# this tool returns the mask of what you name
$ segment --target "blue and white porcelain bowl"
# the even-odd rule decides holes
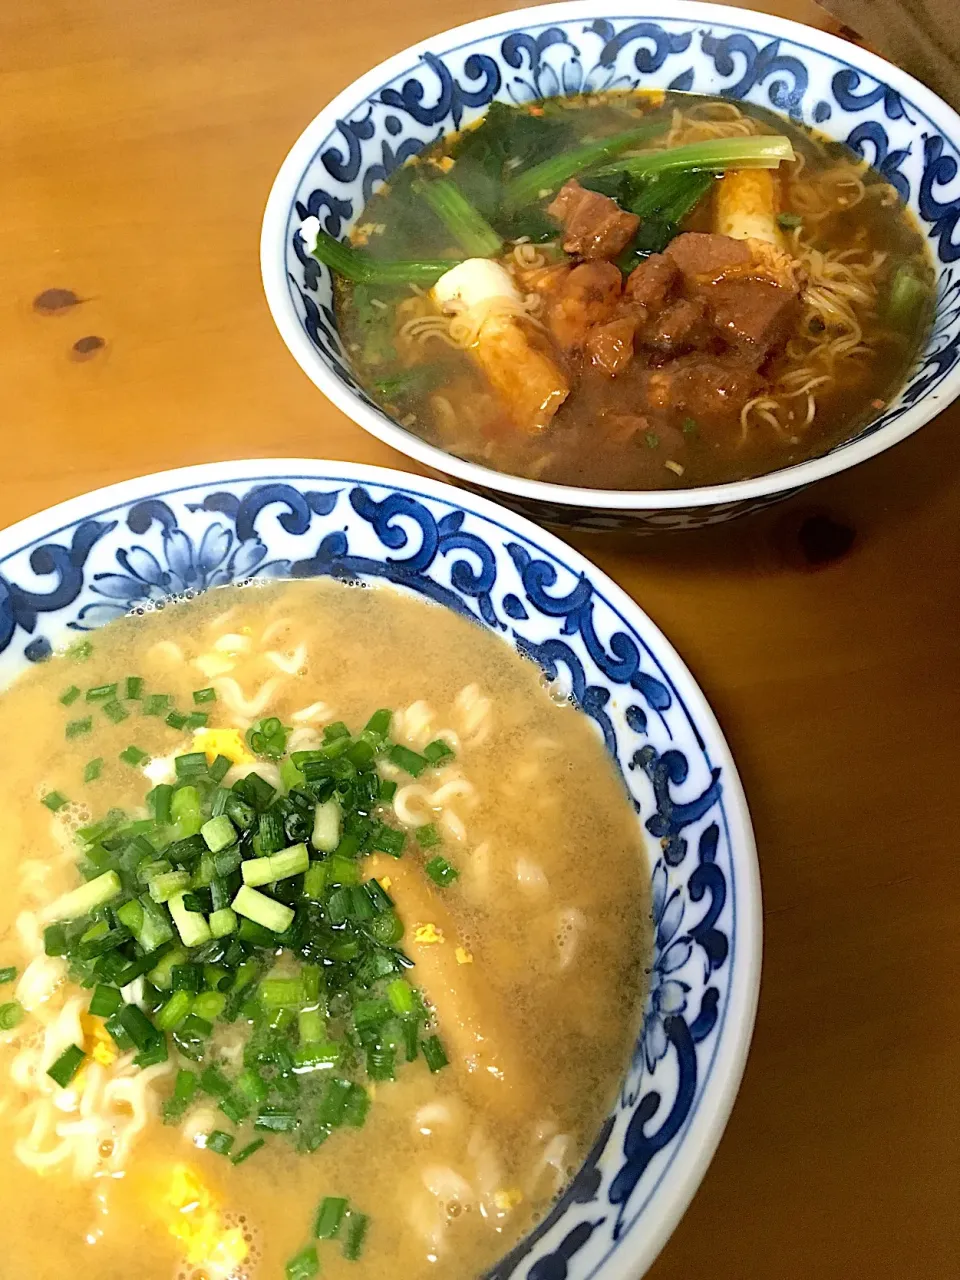
[[[761,902],[757,861],[749,816],[735,766],[715,718],[682,661],[651,621],[612,581],[571,548],[514,513],[449,486],[387,470],[323,461],[283,460],[218,464],[149,476],[77,498],[0,532],[0,687],[74,635],[168,598],[256,577],[330,576],[349,581],[388,582],[474,620],[565,683],[604,739],[622,774],[648,838],[655,935],[649,993],[642,1030],[615,1106],[571,1187],[533,1234],[491,1272],[486,1280],[636,1280],[657,1255],[697,1188],[721,1136],[742,1075],[754,1022],[761,962]]]
[[[538,520],[582,528],[680,528],[712,523],[771,504],[823,477],[845,470],[895,444],[928,422],[960,393],[960,118],[936,96],[903,71],[855,45],[778,17],[707,4],[662,5],[652,0],[630,0],[615,9],[587,0],[506,13],[434,36],[387,60],[346,89],[308,125],[281,167],[266,206],[261,243],[261,267],[268,303],[283,339],[304,371],[327,396],[364,429],[411,457]],[[630,87],[717,94],[774,109],[846,143],[883,173],[908,204],[930,241],[937,272],[937,312],[930,338],[898,398],[857,436],[818,458],[749,480],[688,490],[626,491],[578,488],[513,477],[449,455],[393,422],[359,387],[339,339],[328,270],[306,254],[297,229],[305,215],[316,215],[327,232],[340,237],[353,225],[375,186],[424,146],[478,118],[492,101],[521,102],[544,96]]]

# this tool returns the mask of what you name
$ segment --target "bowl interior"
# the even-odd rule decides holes
[[[960,390],[960,283],[954,263],[960,252],[959,118],[913,78],[854,45],[778,18],[708,5],[686,4],[678,11],[632,0],[627,15],[599,16],[596,4],[564,4],[506,14],[439,35],[394,57],[359,80],[321,113],[293,148],[278,177],[265,216],[261,259],[268,299],[282,334],[303,368],[339,406],[388,442],[426,463],[501,492],[596,507],[679,506],[751,497],[805,483],[886,446],[867,444],[877,433],[896,426],[896,439],[927,421]],[[298,228],[304,216],[316,216],[327,233],[339,237],[357,220],[368,196],[404,161],[438,138],[470,124],[495,101],[519,103],[545,96],[627,88],[668,89],[718,95],[772,109],[846,143],[878,169],[909,206],[929,240],[938,276],[936,322],[902,390],[883,414],[825,456],[754,480],[691,490],[633,495],[632,502],[616,491],[581,490],[509,477],[472,463],[461,463],[396,425],[360,388],[338,336],[329,271],[306,253]]]
[[[556,539],[496,506],[445,486],[371,468],[312,462],[261,462],[216,466],[145,478],[76,500],[0,533],[0,683],[5,684],[68,638],[171,596],[261,576],[277,578],[327,575],[348,582],[387,582],[465,615],[535,661],[568,689],[598,729],[624,780],[648,839],[656,934],[644,1024],[616,1102],[585,1165],[561,1201],[528,1239],[492,1272],[497,1279],[558,1273],[576,1279],[637,1275],[656,1254],[688,1202],[715,1148],[737,1089],[751,1033],[759,979],[760,896],[752,833],[736,770],[715,720],[684,665],[651,622],[607,577]]]

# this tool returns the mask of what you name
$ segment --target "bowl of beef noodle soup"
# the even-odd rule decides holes
[[[960,318],[952,276],[959,197],[956,114],[910,77],[853,45],[772,17],[695,5],[670,18],[641,3],[607,20],[592,6],[570,4],[506,15],[438,36],[391,59],[350,87],[309,125],[279,172],[264,218],[261,255],[267,297],[281,333],[309,377],[362,426],[411,456],[544,519],[584,525],[670,527],[709,522],[769,501],[879,452],[927,421],[956,395]]]
[[[310,461],[256,461],[166,473],[94,493],[0,532],[0,865],[0,1170],[8,1209],[4,1274],[48,1280],[83,1271],[102,1280],[267,1280],[530,1277],[562,1267],[571,1280],[638,1275],[655,1257],[703,1177],[734,1100],[751,1036],[760,972],[760,891],[750,821],[734,764],[713,715],[679,658],[642,611],[587,561],[516,514],[447,486],[372,468]]]

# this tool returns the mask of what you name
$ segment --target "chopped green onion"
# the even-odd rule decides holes
[[[119,724],[127,718],[129,714],[119,701],[114,700],[103,703],[101,708],[103,712],[114,724]]]
[[[235,843],[237,838],[236,830],[229,818],[225,814],[211,819],[204,824],[200,832],[209,850],[214,853],[218,853],[226,849]]]
[[[338,275],[355,283],[385,283],[431,285],[462,259],[420,261],[385,261],[376,259],[345,241],[339,241],[319,230],[313,255]]]
[[[221,1130],[215,1130],[206,1136],[205,1149],[220,1155],[228,1156],[235,1142],[235,1136]]]
[[[195,1096],[198,1084],[198,1078],[194,1072],[182,1069],[178,1071],[173,1095],[164,1104],[164,1120],[168,1123],[175,1123],[180,1120]]]
[[[413,751],[405,746],[398,744],[392,747],[389,753],[389,758],[391,762],[413,776],[418,777],[428,767],[430,763],[425,756]]]
[[[75,720],[68,723],[65,729],[65,735],[68,740],[71,740],[88,733],[92,731],[93,723],[91,716]]]
[[[183,730],[187,722],[187,716],[172,709],[165,718],[165,721],[168,726],[178,731]]]
[[[181,894],[191,886],[191,875],[187,870],[177,869],[167,872],[163,872],[151,877],[148,888],[150,896],[155,903],[167,903],[176,895]]]
[[[87,639],[79,642],[67,649],[66,656],[76,661],[87,661],[93,652],[93,643]]]
[[[439,1036],[433,1035],[422,1041],[422,1050],[429,1069],[434,1074],[447,1065],[449,1061]]]
[[[215,688],[211,687],[193,691],[193,700],[195,704],[211,703],[217,701],[217,696]]]
[[[120,1023],[135,1047],[139,1050],[147,1049],[156,1041],[158,1033],[157,1029],[137,1006],[128,1004],[123,1006],[117,1015]]]
[[[311,1245],[303,1249],[286,1263],[285,1270],[285,1280],[313,1280],[320,1273],[320,1266],[316,1247]]]
[[[231,907],[224,907],[212,912],[208,921],[213,938],[221,938],[229,936],[237,932],[238,924],[236,913]]]
[[[395,1013],[399,1016],[404,1018],[417,1017],[420,1012],[420,1004],[416,992],[405,979],[399,978],[389,983],[387,990],[387,997]]]
[[[685,417],[682,423],[682,430],[684,435],[695,436],[699,433],[699,426],[696,420],[691,417]]]
[[[300,981],[295,978],[267,978],[260,985],[259,992],[260,998],[265,1008],[271,1009],[280,1008],[289,1008],[298,1009],[303,999],[303,990]]]
[[[285,933],[292,923],[295,915],[294,911],[244,883],[237,893],[231,905],[235,912],[256,924],[277,934]]]
[[[790,213],[780,213],[777,218],[778,225],[781,229],[788,230],[792,230],[802,225],[803,220],[801,215]]]
[[[119,757],[121,761],[133,767],[137,767],[150,759],[149,753],[142,750],[135,745],[131,745],[121,752]]]
[[[115,700],[118,688],[117,683],[111,683],[89,689],[86,694],[86,701],[91,702],[108,702]]]
[[[68,707],[72,705],[81,695],[81,690],[77,685],[72,685],[61,694],[59,700],[63,706]]]
[[[893,278],[887,303],[887,317],[895,326],[904,330],[912,329],[930,299],[931,293],[929,286],[920,278],[913,264],[906,261],[899,266]]]
[[[22,1021],[25,1015],[25,1011],[22,1005],[14,1000],[0,1005],[0,1031],[10,1031],[16,1028]]]
[[[274,855],[246,860],[241,865],[241,869],[244,885],[256,887],[306,872],[309,867],[309,855],[305,844],[299,844]]]
[[[51,924],[44,929],[44,951],[47,956],[64,956],[67,952],[67,939],[65,927],[60,924]]]
[[[729,169],[762,168],[776,169],[782,161],[794,161],[795,155],[789,138],[781,135],[753,135],[749,137],[723,138],[681,145],[662,150],[648,151],[622,158],[615,163],[597,170],[598,175],[623,171],[637,179],[675,170],[720,172]]]
[[[171,818],[176,830],[176,839],[183,839],[200,834],[204,819],[202,815],[199,791],[194,786],[180,786],[173,792],[171,800]]]
[[[389,854],[391,856],[398,858],[402,855],[406,837],[403,831],[391,827],[385,823],[380,823],[372,835],[370,839],[372,849]]]
[[[115,987],[97,984],[89,1008],[90,1015],[107,1018],[114,1014],[119,1008],[122,1002],[121,992]]]
[[[334,797],[322,804],[318,804],[315,813],[311,843],[318,852],[332,853],[340,843],[342,830],[342,811],[338,802]]]
[[[49,1069],[46,1074],[61,1088],[66,1088],[74,1078],[80,1069],[86,1057],[83,1049],[76,1045],[70,1045]]]
[[[247,1145],[239,1152],[235,1155],[231,1156],[231,1162],[236,1166],[244,1162],[252,1156],[265,1145],[265,1139],[258,1138]]]
[[[159,717],[164,716],[170,707],[171,699],[170,695],[164,694],[150,694],[143,700],[142,711],[143,715]]]
[[[56,791],[51,791],[42,797],[42,804],[52,812],[57,812],[67,804],[68,800],[60,793]]]
[[[167,1001],[155,1016],[155,1023],[158,1029],[162,1031],[175,1030],[191,1012],[193,1008],[194,998],[192,994],[184,990],[177,990],[172,993]]]
[[[441,838],[437,829],[436,825],[431,823],[423,826],[416,829],[415,834],[417,841],[422,848],[431,848],[441,843]]]
[[[177,777],[180,781],[193,781],[207,776],[207,758],[205,752],[199,751],[176,756],[174,763]]]
[[[343,1255],[347,1260],[358,1261],[362,1253],[370,1220],[368,1216],[351,1208],[348,1213],[344,1230],[342,1249]]]
[[[286,753],[287,731],[277,717],[269,717],[255,722],[247,732],[246,740],[251,750],[255,755],[271,759],[278,759]]]
[[[429,180],[418,180],[413,183],[413,190],[423,198],[464,251],[471,257],[493,258],[499,255],[503,246],[502,238],[469,201],[451,178],[436,177]]]
[[[393,714],[391,710],[386,708],[382,708],[375,711],[368,721],[364,730],[381,738],[385,738],[388,734]]]
[[[651,140],[663,132],[666,127],[661,121],[619,134],[599,139],[565,151],[528,169],[507,183],[502,196],[507,209],[517,210],[555,192],[570,178]]]
[[[145,682],[143,678],[135,676],[129,676],[125,679],[124,686],[124,697],[129,700],[137,701],[142,699]]]
[[[391,802],[396,794],[399,785],[393,780],[381,779],[379,789],[379,798],[382,803],[387,804]]]
[[[18,970],[16,966],[8,966],[0,968],[0,985],[7,984],[15,980],[18,974]]]
[[[211,940],[212,934],[206,920],[202,914],[188,910],[184,903],[185,894],[181,891],[170,899],[168,905],[176,927],[185,946],[189,947],[201,945]]]
[[[319,1239],[332,1239],[336,1237],[346,1214],[348,1203],[347,1199],[335,1197],[326,1197],[319,1206],[314,1225],[314,1236]]]
[[[432,741],[424,748],[423,755],[431,764],[435,764],[444,759],[454,757],[455,753],[448,743],[442,739],[437,739]]]
[[[104,906],[122,893],[122,883],[116,871],[111,870],[60,897],[49,910],[50,917],[59,920],[71,920],[89,914],[98,908]]]
[[[98,780],[101,776],[104,762],[103,757],[92,759],[87,763],[84,769],[83,780],[86,785]]]

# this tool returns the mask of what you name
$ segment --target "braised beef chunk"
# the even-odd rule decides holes
[[[659,351],[672,354],[693,346],[698,346],[709,337],[704,323],[706,308],[701,300],[681,298],[666,306],[659,314],[650,318],[641,335],[643,342]]]
[[[575,180],[567,181],[546,212],[564,227],[563,249],[567,252],[588,260],[611,259],[623,251],[636,233],[640,220],[637,216],[621,209],[614,200],[600,194],[586,190]]]
[[[759,366],[773,348],[781,346],[787,339],[799,316],[800,302],[796,291],[763,280],[722,280],[705,288],[702,294],[710,310],[715,328],[743,355]]]
[[[634,346],[635,323],[630,317],[623,317],[592,327],[586,341],[586,351],[593,365],[609,376],[615,376],[623,371],[634,357]]]
[[[580,264],[567,275],[547,305],[546,316],[548,327],[554,340],[563,351],[569,354],[583,351],[590,327],[612,319],[622,291],[622,275],[613,263],[594,262]]]
[[[635,268],[628,277],[624,295],[630,300],[646,307],[661,306],[681,278],[681,272],[675,263],[663,254],[653,254]]]
[[[739,420],[740,412],[749,399],[756,394],[760,384],[756,372],[734,355],[723,357],[709,357],[697,353],[678,358],[648,374],[647,389],[648,404],[663,410],[670,409],[705,426],[726,427]]]
[[[752,259],[750,248],[745,241],[714,233],[686,232],[676,237],[666,248],[665,254],[682,272],[686,282],[691,285],[705,284],[717,280],[732,270],[743,272],[750,267]]]

